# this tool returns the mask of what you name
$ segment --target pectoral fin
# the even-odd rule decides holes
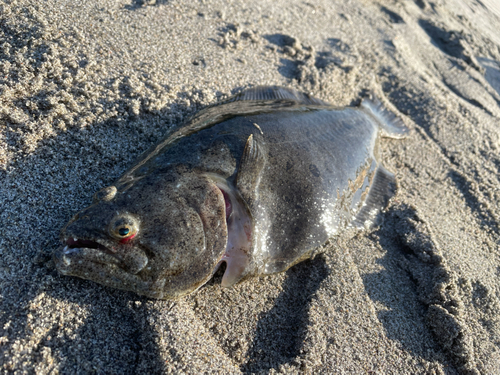
[[[250,208],[257,198],[258,190],[257,188],[260,182],[261,172],[266,162],[266,157],[262,151],[258,141],[251,134],[247,140],[243,154],[241,158],[236,181],[236,186],[241,195],[249,206]]]

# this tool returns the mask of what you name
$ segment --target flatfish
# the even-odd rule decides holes
[[[394,115],[385,109],[375,97],[365,98],[358,107],[339,108],[294,90],[272,86],[249,89],[199,112],[183,124],[170,130],[159,143],[152,147],[111,186],[106,187],[95,194],[93,204],[77,213],[61,231],[63,246],[54,253],[55,264],[60,273],[84,278],[115,288],[132,291],[153,298],[168,299],[191,293],[207,282],[224,262],[226,266],[221,286],[229,287],[249,277],[281,272],[312,255],[329,239],[349,231],[376,225],[378,216],[395,192],[395,177],[379,163],[379,139],[384,136],[402,139],[408,131]]]

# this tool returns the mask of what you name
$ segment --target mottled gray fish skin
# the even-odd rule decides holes
[[[376,98],[365,99],[358,108],[337,108],[305,94],[279,87],[257,87],[246,91],[201,111],[184,124],[170,131],[113,185],[96,192],[93,204],[76,214],[62,230],[61,238],[65,245],[53,254],[59,273],[88,279],[112,287],[131,291],[153,298],[174,298],[193,292],[209,280],[222,262],[227,263],[221,285],[228,287],[248,277],[280,272],[309,257],[329,238],[350,229],[375,226],[378,212],[386,206],[395,191],[395,177],[380,165],[377,158],[380,136],[403,138],[408,131],[395,116],[382,107]]]

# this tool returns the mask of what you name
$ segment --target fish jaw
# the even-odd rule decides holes
[[[59,272],[64,275],[76,276],[96,281],[105,285],[109,284],[102,273],[96,271],[96,267],[102,271],[103,267],[109,270],[115,268],[132,276],[137,275],[147,267],[149,260],[145,253],[141,250],[130,245],[124,245],[129,249],[118,252],[117,246],[109,241],[101,240],[79,239],[76,237],[69,237],[63,240],[66,245],[57,250],[54,254],[54,261]],[[110,273],[116,274],[117,270]]]
[[[149,261],[147,256],[140,250],[143,256],[138,256],[137,252],[127,260],[123,260],[119,255],[116,248],[101,246],[102,240],[95,241],[87,240],[81,240],[71,237],[65,241],[66,245],[56,250],[53,255],[55,265],[60,274],[67,276],[73,276],[88,280],[116,289],[133,292],[153,299],[168,299],[177,298],[189,294],[203,286],[213,276],[209,273],[204,279],[199,280],[183,290],[172,290],[168,286],[173,278],[167,273],[160,275],[148,265]]]
[[[118,289],[132,291],[145,296],[152,298],[160,299],[164,298],[164,293],[165,279],[160,279],[152,281],[144,280],[141,276],[139,271],[134,274],[120,267],[122,262],[114,255],[100,249],[85,247],[70,247],[67,245],[57,250],[54,254],[54,261],[59,272],[64,275],[71,276],[75,276],[96,282],[106,286]],[[138,264],[137,270],[146,267],[148,261]]]

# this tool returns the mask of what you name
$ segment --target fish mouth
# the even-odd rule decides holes
[[[54,259],[56,267],[61,274],[69,276],[74,276],[93,281],[108,287],[130,291],[152,298],[164,298],[164,293],[165,279],[161,278],[157,280],[149,280],[140,272],[148,263],[148,257],[139,257],[135,269],[119,258],[117,254],[108,247],[97,241],[86,239],[79,239],[72,237],[64,241],[66,246],[60,248],[54,252]]]
[[[137,274],[145,268],[148,263],[148,257],[142,251],[138,254],[134,252],[136,256],[129,257],[118,254],[116,249],[110,247],[103,244],[104,241],[76,238],[78,237],[69,237],[64,240],[66,245],[55,252],[54,256],[57,269],[63,274],[84,277],[88,275],[81,275],[80,268],[88,268],[92,264],[97,264],[118,267],[131,274]]]
[[[95,241],[89,240],[79,239],[75,237],[71,238],[67,238],[65,241],[67,249],[84,248],[98,249],[107,253],[112,254],[113,252],[105,246]]]

